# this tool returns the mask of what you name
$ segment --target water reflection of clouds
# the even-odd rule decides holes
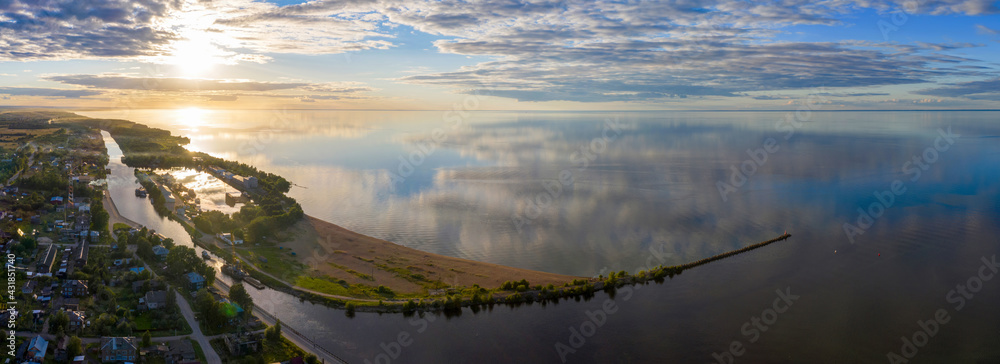
[[[835,237],[826,243],[842,244],[840,225],[856,207],[870,201],[871,192],[896,178],[902,163],[928,145],[922,132],[911,130],[896,136],[878,133],[874,137],[824,132],[828,127],[806,128],[754,176],[742,192],[727,203],[720,200],[713,181],[728,177],[728,166],[745,158],[744,150],[758,145],[769,134],[765,128],[755,134],[727,125],[716,127],[679,124],[664,126],[646,120],[597,159],[597,165],[577,175],[578,181],[564,192],[520,235],[512,228],[511,213],[523,210],[524,201],[542,191],[541,179],[555,179],[560,169],[573,166],[563,156],[588,139],[587,133],[550,128],[536,132],[519,123],[497,130],[478,126],[456,137],[450,147],[486,160],[493,158],[500,166],[437,169],[433,187],[405,197],[384,193],[393,187],[352,182],[355,172],[343,170],[333,171],[346,186],[365,186],[364,190],[351,193],[355,209],[371,208],[363,225],[376,226],[381,237],[448,254],[537,269],[584,275],[604,267],[629,267],[650,248],[664,243],[677,262],[708,256],[788,230],[823,232]],[[980,159],[984,144],[949,154],[952,163],[943,163],[913,187],[915,192],[901,199],[899,211],[879,222],[890,228],[910,215],[907,206],[918,209],[926,203],[922,196],[971,178],[964,161]],[[544,135],[551,140],[541,141],[549,153],[527,150],[518,143],[522,135]],[[430,222],[438,225],[432,235],[426,231]],[[424,232],[420,235],[407,233],[411,229]],[[340,215],[334,221],[353,220]],[[362,201],[377,196],[381,201]],[[402,220],[418,224],[395,224]]]
[[[215,210],[229,214],[239,211],[243,204],[237,204],[234,206],[229,206],[225,201],[225,194],[228,192],[239,192],[215,177],[206,173],[190,169],[174,169],[169,172],[177,181],[195,192],[200,203],[198,206],[204,210]]]
[[[871,193],[902,176],[901,165],[932,143],[937,128],[951,125],[966,138],[920,179],[865,237],[873,239],[896,230],[935,224],[940,221],[961,223],[955,216],[984,219],[998,215],[996,195],[998,147],[977,135],[998,135],[997,127],[984,122],[984,113],[815,113],[787,142],[773,125],[784,113],[625,113],[626,130],[584,171],[574,170],[575,184],[566,188],[521,234],[515,229],[510,216],[524,210],[527,200],[544,191],[541,180],[558,178],[560,170],[577,167],[569,157],[601,133],[602,120],[615,114],[545,114],[483,113],[460,129],[449,131],[447,141],[402,184],[393,184],[390,172],[397,172],[398,157],[411,151],[440,122],[431,115],[405,124],[401,115],[386,117],[371,127],[375,131],[357,139],[332,139],[321,136],[276,140],[260,155],[242,156],[229,151],[250,136],[215,141],[207,149],[213,154],[240,160],[284,176],[305,188],[294,187],[292,193],[310,214],[374,236],[427,251],[521,267],[579,275],[592,275],[602,268],[633,269],[662,244],[671,264],[698,259],[779,234],[784,230],[817,239],[808,243],[828,245],[831,251],[846,243],[840,224],[855,216],[855,209],[872,201]],[[714,182],[729,178],[730,167],[748,158],[746,149],[758,148],[766,137],[778,138],[781,148],[727,203],[721,200]],[[929,207],[947,204],[970,208],[974,202],[976,210],[949,216],[946,209]],[[979,199],[962,199],[971,194]]]

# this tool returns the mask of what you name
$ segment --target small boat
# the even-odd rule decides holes
[[[234,266],[230,264],[224,264],[221,269],[222,273],[230,276],[235,280],[240,280],[244,278],[246,274],[238,267]]]
[[[263,289],[266,287],[261,282],[254,278],[248,276],[244,276],[246,277],[243,277],[243,281],[252,286],[258,289]]]
[[[136,189],[135,190],[135,195],[138,197],[147,197],[148,194],[144,187],[140,187]]]

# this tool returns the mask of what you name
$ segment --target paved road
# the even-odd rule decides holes
[[[201,331],[195,318],[194,313],[185,298],[179,293],[175,291],[175,294],[177,298],[177,303],[183,315],[192,329],[191,339],[197,341],[202,348],[207,360],[208,364],[222,364],[221,359],[212,347],[209,341],[209,337],[206,337]]]

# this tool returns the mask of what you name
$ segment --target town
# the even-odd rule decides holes
[[[108,154],[99,129],[79,123],[53,123],[62,113],[36,112],[0,112],[0,248],[7,254],[8,282],[12,294],[1,319],[8,322],[9,363],[317,363],[321,360],[284,338],[280,320],[268,325],[254,314],[254,302],[240,281],[227,286],[216,281],[216,270],[192,247],[175,244],[173,239],[134,223],[112,222],[113,201],[106,196]],[[256,177],[240,178],[249,190],[260,190]],[[231,234],[219,236],[235,240]]]

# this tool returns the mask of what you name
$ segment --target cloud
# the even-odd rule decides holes
[[[922,95],[945,97],[956,97],[977,100],[995,100],[1000,101],[1000,78],[993,79],[949,84],[947,86],[920,90],[912,93]]]
[[[208,101],[230,102],[238,100],[238,96],[234,95],[207,95]]]
[[[135,57],[155,54],[163,46],[175,39],[176,35],[165,29],[156,29],[155,24],[181,6],[181,1],[131,0],[7,0],[0,3],[0,59],[32,60],[37,59]]]
[[[136,77],[114,74],[93,75],[79,74],[72,75],[60,75],[48,76],[44,78],[46,80],[93,88],[127,90],[174,91],[268,91],[294,89],[310,85],[307,83],[256,82],[252,81],[207,79],[171,78],[165,77]]]
[[[0,94],[3,94],[13,96],[38,96],[47,97],[70,98],[77,98],[89,96],[101,95],[103,92],[91,90],[71,90],[63,89],[41,88],[17,87],[0,87]]]
[[[79,93],[84,96],[105,93],[117,93],[126,95],[130,92],[140,92],[151,91],[172,96],[183,96],[202,97],[213,102],[232,102],[244,98],[276,98],[299,99],[305,102],[313,102],[321,100],[357,100],[374,98],[368,94],[377,90],[359,82],[338,82],[319,83],[297,82],[264,82],[245,80],[199,79],[160,77],[139,77],[122,74],[102,74],[98,75],[73,74],[69,75],[46,75],[43,80],[58,82],[69,85],[88,87],[82,90],[58,90]]]
[[[202,42],[221,63],[264,62],[270,59],[263,53],[288,53],[321,54],[390,47],[391,43],[383,39],[392,37],[377,30],[381,17],[365,16],[364,12],[352,13],[349,7],[330,8],[328,12],[317,12],[282,15],[282,7],[262,1],[244,0],[194,1],[186,0],[0,0],[0,60],[85,59],[139,59],[155,62],[164,62],[179,48],[192,41]]]
[[[815,96],[838,97],[857,97],[878,96],[886,96],[890,95],[889,93],[867,92],[861,92],[857,93],[816,93]]]
[[[696,96],[715,97],[741,96],[745,92],[803,89],[822,87],[860,87],[922,83],[943,75],[968,74],[972,71],[949,67],[954,61],[951,56],[936,54],[931,47],[862,44],[850,43],[753,42],[736,37],[697,42],[671,41],[602,40],[573,47],[551,46],[531,41],[517,42],[507,39],[484,41],[445,41],[437,44],[442,50],[458,54],[495,56],[500,60],[481,63],[454,71],[401,77],[400,82],[438,85],[478,90],[498,96],[537,101],[565,100],[582,102],[639,100]]]
[[[523,101],[632,101],[738,97],[750,92],[782,91],[820,87],[841,88],[929,83],[943,76],[972,76],[986,70],[973,68],[976,60],[944,53],[976,45],[957,43],[790,42],[778,40],[785,30],[796,25],[842,26],[852,15],[871,9],[883,13],[986,15],[1000,13],[996,0],[923,0],[919,2],[880,2],[865,0],[791,0],[756,2],[740,0],[693,0],[625,2],[608,0],[583,1],[323,0],[283,6],[254,0],[0,0],[0,60],[103,58],[167,62],[180,50],[204,49],[214,63],[269,62],[274,54],[327,54],[395,47],[393,29],[404,26],[440,37],[433,45],[442,53],[488,58],[485,62],[444,72],[417,73],[398,78],[398,82],[444,86],[461,93],[482,92]],[[108,75],[77,77],[71,75],[52,80],[85,87],[169,91],[211,90],[260,92],[294,90],[333,95],[369,92],[373,89],[291,83],[127,77]]]
[[[974,71],[965,67],[975,60],[940,53],[977,45],[961,43],[882,44],[851,41],[835,42],[785,42],[774,39],[781,27],[802,24],[839,25],[838,16],[866,7],[891,12],[893,7],[864,2],[840,1],[811,2],[794,0],[756,3],[720,0],[694,3],[678,2],[625,3],[600,1],[563,3],[479,2],[457,5],[452,2],[418,2],[400,6],[381,5],[389,20],[429,33],[451,37],[434,43],[441,52],[468,56],[489,57],[493,60],[447,72],[415,74],[399,78],[399,82],[450,87],[466,93],[475,91],[522,101],[546,101],[563,100],[583,102],[665,100],[689,97],[736,97],[748,92],[789,90],[822,87],[860,87],[924,83],[945,75],[971,75]],[[989,7],[974,6],[962,1],[926,2],[913,12],[980,14],[994,11]]]
[[[1000,30],[993,29],[980,24],[976,24],[975,28],[976,26],[977,33],[981,34],[994,35],[1000,34]]]

